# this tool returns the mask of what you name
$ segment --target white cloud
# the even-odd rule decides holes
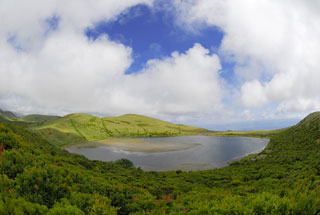
[[[273,0],[264,0],[260,1],[248,0],[239,1],[229,0],[216,0],[180,1],[176,0],[176,5],[179,12],[179,23],[194,31],[205,25],[219,26],[225,34],[219,51],[228,58],[236,62],[235,72],[238,79],[242,81],[241,94],[241,103],[246,107],[252,109],[262,107],[266,104],[278,103],[278,111],[311,111],[319,107],[319,98],[320,86],[318,82],[320,78],[320,2],[315,0],[310,1],[288,0],[281,1]],[[289,108],[290,104],[295,104],[295,108]]]
[[[198,44],[184,53],[174,52],[171,57],[160,60],[150,60],[144,70],[140,73],[129,75],[123,74],[131,62],[131,49],[110,41],[105,37],[100,38],[94,42],[88,40],[83,36],[72,33],[60,32],[47,39],[40,51],[31,55],[12,51],[11,60],[3,61],[2,66],[6,72],[0,72],[1,82],[0,95],[1,103],[11,110],[22,112],[46,112],[51,113],[86,112],[94,112],[102,114],[113,114],[136,113],[158,116],[169,117],[175,114],[188,115],[203,112],[208,114],[218,110],[221,104],[221,88],[218,73],[220,66],[219,58]],[[7,55],[0,50],[0,55]]]
[[[177,120],[192,119],[200,115],[206,115],[221,110],[221,100],[222,96],[221,81],[218,74],[221,66],[217,55],[211,53],[200,45],[196,44],[184,53],[173,52],[171,56],[161,59],[150,60],[144,69],[136,74],[126,75],[125,72],[132,62],[131,48],[110,40],[107,36],[102,36],[94,41],[89,41],[83,32],[86,28],[98,21],[116,19],[120,12],[138,3],[152,4],[152,0],[124,0],[110,1],[98,0],[93,3],[88,0],[62,2],[55,0],[46,1],[34,0],[23,2],[12,0],[0,0],[0,106],[13,111],[24,113],[66,114],[72,112],[89,112],[104,115],[110,115],[130,113],[137,113]],[[56,17],[59,21],[58,28],[51,32],[46,19]],[[8,42],[11,37],[12,41]]]
[[[222,93],[220,79],[218,73],[221,67],[218,56],[214,54],[210,54],[208,50],[204,48],[199,44],[195,44],[193,48],[189,49],[186,53],[181,54],[176,52],[172,53],[172,56],[161,60],[150,60],[147,64],[146,68],[140,73],[127,76],[124,89],[131,98],[135,98],[141,102],[137,107],[136,111],[150,109],[147,111],[156,114],[186,114],[203,112],[207,113],[217,111],[221,103],[221,99]]]
[[[79,29],[83,31],[86,26],[99,19],[110,19],[117,15],[109,4],[101,5],[105,1],[97,2],[99,9],[93,13],[92,6],[84,6],[88,1],[82,1],[77,4],[79,11],[74,11],[68,3],[64,9],[57,2],[52,1],[46,5],[39,5],[34,10],[41,10],[38,16],[27,10],[31,8],[12,10],[16,13],[26,13],[26,20],[16,20],[12,17],[8,20],[13,26],[6,25],[2,27],[0,57],[0,100],[1,106],[14,111],[25,113],[39,113],[64,114],[72,112],[88,112],[109,115],[129,113],[139,113],[171,119],[174,114],[192,117],[201,112],[205,114],[215,112],[220,108],[222,92],[218,72],[221,66],[218,57],[204,48],[200,44],[196,44],[185,53],[174,52],[171,56],[161,59],[150,60],[142,71],[136,74],[126,75],[125,72],[132,62],[131,48],[109,40],[108,36],[102,36],[94,41],[89,40]],[[48,27],[43,24],[44,19],[53,14],[59,16],[61,20],[57,30],[44,35]],[[7,36],[5,32],[14,32],[17,37],[17,42],[26,49],[18,51],[7,42]],[[116,1],[120,8],[125,8],[121,2]],[[128,0],[126,6],[133,5]],[[23,28],[23,24],[31,27]],[[32,45],[26,45],[28,41]]]
[[[85,28],[96,22],[103,20],[109,20],[114,19],[124,10],[139,3],[142,3],[151,5],[153,0],[96,0],[93,2],[89,0],[70,0],[66,1],[52,0],[48,0],[44,1],[38,0],[21,1],[17,0],[0,0],[0,34],[3,39],[11,35],[15,35],[19,43],[20,43],[27,48],[33,48],[40,45],[40,41],[44,39],[43,36],[48,29],[46,22],[47,19],[53,16],[58,16],[60,20],[59,29],[72,29],[82,33]]]
[[[261,107],[266,104],[267,100],[266,96],[264,93],[264,89],[260,82],[256,80],[255,81],[247,82],[241,87],[241,100],[243,103],[242,105],[245,107],[250,108],[254,108]]]
[[[45,41],[39,50],[30,53],[18,52],[9,48],[0,50],[1,62],[0,81],[1,79],[0,96],[6,96],[11,95],[24,98],[18,106],[20,107],[18,111],[23,111],[24,105],[24,100],[30,99],[38,112],[42,108],[47,108],[57,111],[63,109],[70,111],[88,108],[88,111],[95,111],[91,108],[96,101],[94,95],[98,93],[101,89],[115,85],[117,80],[122,78],[124,71],[131,65],[131,49],[120,44],[109,41],[107,37],[102,37],[93,42],[88,40],[84,35],[64,31],[62,32],[57,32]],[[13,105],[9,102],[8,106]]]
[[[317,98],[319,99],[311,99],[299,98],[292,100],[286,100],[286,101],[281,103],[278,107],[278,111],[281,112],[304,112],[308,113],[311,110],[315,111],[319,111],[320,107],[320,97]]]
[[[260,1],[248,0],[239,1],[229,0],[200,0],[174,1],[179,12],[177,22],[185,28],[191,31],[211,25],[220,27],[225,34],[219,52],[224,59],[230,59],[236,63],[235,74],[242,86],[229,89],[231,83],[225,84],[219,73],[221,67],[218,55],[211,53],[200,44],[196,44],[184,53],[175,52],[166,58],[150,60],[144,69],[137,74],[125,75],[126,70],[132,62],[131,48],[110,40],[106,35],[94,41],[88,40],[84,34],[86,28],[99,21],[116,19],[119,14],[131,6],[141,3],[152,4],[153,0],[114,0],[110,1],[98,0],[93,3],[88,0],[72,0],[65,2],[54,0],[43,1],[31,0],[27,2],[15,0],[0,0],[0,107],[24,113],[42,113],[63,114],[73,112],[88,112],[113,115],[131,112],[178,120],[184,122],[193,122],[198,119],[197,124],[213,121],[238,121],[243,119],[271,118],[281,113],[306,112],[320,108],[319,86],[320,74],[320,39],[320,3],[316,1],[282,0],[264,0]],[[59,20],[58,29],[51,32],[46,19],[56,16]],[[278,104],[273,110],[264,108],[271,104]]]

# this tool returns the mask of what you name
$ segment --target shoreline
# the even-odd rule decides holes
[[[82,143],[75,144],[67,147],[64,149],[81,148],[94,148],[104,146],[110,147],[114,147],[121,150],[131,152],[157,153],[162,152],[170,152],[186,150],[191,149],[195,147],[202,145],[198,143],[190,143],[168,142],[149,142],[141,139],[129,138],[111,138],[113,139],[108,139],[90,142]]]
[[[146,172],[157,172],[176,171],[182,171],[186,172],[195,171],[201,171],[217,169],[223,168],[229,166],[230,162],[222,162],[220,163],[215,164],[207,163],[189,164],[181,164],[174,167],[168,168],[163,168],[153,167],[145,165],[135,166],[136,168],[140,167],[142,169]]]
[[[70,146],[65,149],[70,152],[80,150],[80,151],[92,148],[100,148],[102,151],[104,147],[109,148],[113,151],[121,151],[129,153],[142,153],[149,154],[167,152],[174,152],[186,150],[194,148],[203,145],[199,143],[166,142],[158,141],[150,142],[146,139],[130,138],[112,138],[98,141],[81,143]],[[269,145],[269,140],[267,144],[261,151],[260,149],[242,156],[235,156],[232,160],[223,162],[215,163],[192,163],[192,161],[187,163],[181,163],[175,166],[169,167],[158,167],[150,166],[146,163],[139,165],[135,164],[136,168],[140,167],[145,171],[174,171],[178,170],[185,171],[201,171],[206,170],[223,168],[229,166],[232,162],[240,160],[250,155],[254,154],[258,154],[262,151]],[[96,159],[95,157],[90,159]],[[256,138],[259,139],[264,139],[262,138]]]

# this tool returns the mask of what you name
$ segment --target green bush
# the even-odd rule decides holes
[[[134,166],[133,162],[127,159],[118,159],[120,160],[116,160],[114,163],[117,165],[119,165],[123,167],[124,168],[128,168],[126,169],[130,168],[134,167]]]
[[[2,147],[0,154],[0,214],[123,214],[242,214],[317,214],[320,210],[320,146],[317,142],[320,138],[320,116],[313,116],[303,121],[296,126],[282,131],[278,134],[273,136],[265,150],[257,155],[252,155],[240,160],[225,168],[205,171],[192,171],[146,172],[134,167],[131,161],[124,159],[113,162],[90,161],[84,157],[53,148],[39,136],[13,124],[7,125],[0,124],[1,141]],[[89,123],[97,123],[101,120],[93,120]]]

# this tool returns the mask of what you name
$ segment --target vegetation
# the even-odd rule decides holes
[[[218,131],[209,133],[208,135],[213,136],[242,136],[251,137],[264,138],[268,138],[268,139],[274,136],[287,129],[288,128],[282,128],[284,129],[266,130],[260,130],[242,131]]]
[[[4,122],[10,122],[21,125],[28,128],[44,137],[48,142],[57,147],[62,148],[72,144],[93,141],[101,140],[109,138],[128,137],[143,137],[166,136],[172,136],[191,135],[208,132],[208,130],[200,128],[174,124],[145,116],[130,114],[124,115],[117,117],[106,117],[102,118],[86,114],[71,114],[64,117],[40,115],[29,115],[22,118],[19,118],[10,112],[5,113],[11,113],[14,117],[2,120]],[[0,120],[2,115],[0,111]]]
[[[256,155],[250,155],[239,161],[234,162],[226,168],[193,172],[174,171],[166,172],[145,172],[134,167],[130,161],[124,159],[114,162],[91,161],[82,156],[70,154],[51,145],[37,133],[33,133],[13,123],[5,124],[0,124],[0,214],[174,214],[312,214],[319,214],[320,210],[320,113],[313,113],[297,125],[282,131],[272,137],[268,146],[264,151]],[[120,120],[132,123],[130,115],[114,119],[103,119],[120,123]],[[70,116],[63,119],[67,125],[71,118],[75,125],[79,121]],[[79,125],[79,131],[83,131]]]
[[[29,115],[22,117],[22,120],[28,122],[38,123],[38,124],[50,121],[56,120],[62,118],[58,116],[43,115],[35,114],[31,114],[33,115]]]
[[[1,122],[6,121],[11,121],[18,120],[18,117],[16,115],[9,111],[4,111],[0,109],[0,122],[3,121]]]

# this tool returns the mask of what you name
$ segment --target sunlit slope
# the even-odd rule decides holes
[[[200,128],[174,124],[145,116],[130,114],[114,117],[107,117],[101,118],[86,114],[71,114],[57,120],[49,121],[40,126],[34,126],[32,129],[39,132],[43,136],[51,143],[58,146],[62,146],[79,142],[100,140],[112,137],[140,137],[163,136],[173,136],[197,134],[204,132],[208,132],[208,130]]]
[[[13,121],[18,120],[18,117],[16,115],[9,111],[4,111],[0,109],[0,121]]]

